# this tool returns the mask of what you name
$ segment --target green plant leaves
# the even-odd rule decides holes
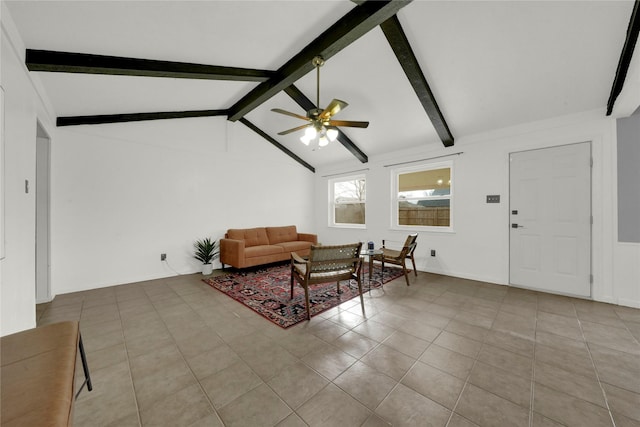
[[[197,240],[194,244],[195,250],[194,258],[200,261],[204,264],[208,264],[210,263],[219,256],[219,252],[218,248],[217,241],[209,238],[205,238]]]

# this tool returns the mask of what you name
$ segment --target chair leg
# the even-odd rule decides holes
[[[407,266],[403,263],[402,265],[404,274],[406,280],[407,286],[410,286],[409,279],[408,280],[408,275],[406,267]]]
[[[340,281],[335,282],[337,283],[337,286],[336,290],[338,294],[342,293],[340,291]]]
[[[290,280],[291,290],[291,299],[293,299],[294,293],[294,281],[293,272],[292,272]]]
[[[93,389],[87,361],[81,334],[79,334],[79,338],[78,345],[82,364],[85,377],[85,380],[76,394],[75,398],[76,400],[82,390],[86,383],[88,391],[92,391]]]
[[[414,257],[413,256],[412,254],[411,259],[412,263],[415,276],[417,277],[417,270]]]
[[[304,286],[305,294],[306,306],[307,316],[307,320],[310,320],[310,302],[308,286]]]
[[[365,310],[362,292],[362,284],[360,278],[358,277],[357,281],[358,285],[359,293],[363,315],[365,315]],[[370,292],[370,289],[369,290]]]

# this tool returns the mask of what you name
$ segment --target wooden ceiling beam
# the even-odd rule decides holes
[[[344,147],[360,161],[363,163],[368,163],[368,157],[341,129],[337,128],[338,132],[338,136],[337,138]],[[298,89],[294,84],[285,89],[285,92],[300,106],[306,111],[307,111],[316,107],[312,101]]]
[[[608,101],[606,115],[611,115],[617,98],[622,90],[633,55],[634,49],[636,45],[640,31],[640,0],[636,0],[634,6],[629,23],[625,40],[619,60],[614,80]]]
[[[397,16],[393,16],[380,25],[383,32],[395,54],[408,79],[433,125],[442,142],[445,147],[454,146],[454,138],[439,107],[419,64]]]
[[[303,76],[314,69],[312,59],[319,55],[327,60],[371,30],[394,15],[402,8],[409,4],[411,0],[378,1],[369,0],[354,8],[330,27],[277,70],[276,76],[260,84],[237,102],[230,109],[229,120],[235,121],[241,118],[278,93],[284,90]]]
[[[26,67],[31,71],[94,74],[156,77],[196,79],[264,82],[276,74],[272,71],[209,65],[133,58],[76,53],[55,51],[26,49]]]
[[[143,113],[122,114],[102,115],[76,116],[58,117],[56,121],[56,126],[66,126],[89,125],[119,123],[141,121],[170,119],[204,117],[223,116],[227,116],[228,112],[225,108],[224,110],[203,110],[189,111],[167,112]]]
[[[315,168],[306,162],[294,153],[281,144],[252,123],[245,118],[240,118],[239,121],[272,144],[282,151],[297,162],[315,174]]]

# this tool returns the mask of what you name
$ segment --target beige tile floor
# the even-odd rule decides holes
[[[39,324],[79,318],[95,390],[82,392],[75,405],[75,426],[386,426],[640,426],[640,310],[419,272],[408,288],[403,277],[365,295],[366,316],[362,312],[357,298],[284,331],[201,281],[201,275],[188,275],[57,296],[51,303],[38,306]]]

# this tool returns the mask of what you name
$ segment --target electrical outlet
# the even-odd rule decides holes
[[[435,257],[436,255],[436,251],[435,249],[431,249],[430,253],[432,257]]]
[[[161,261],[165,261],[167,256],[166,255],[165,253],[162,253],[160,256]]]

